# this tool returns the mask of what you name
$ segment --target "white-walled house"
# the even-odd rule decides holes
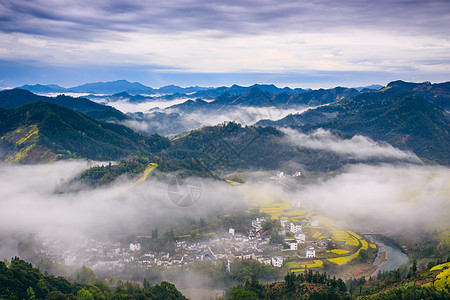
[[[298,245],[296,241],[292,241],[289,243],[290,249],[291,250],[296,250],[298,249]]]
[[[300,233],[302,230],[302,226],[300,222],[291,222],[290,225],[290,231],[295,234],[296,233]]]
[[[304,253],[306,258],[314,258],[315,256],[315,250],[314,246],[310,245],[308,246],[304,249]]]
[[[305,243],[306,239],[306,238],[305,234],[301,233],[297,233],[295,234],[295,238],[298,244],[299,243]]]
[[[130,251],[140,251],[141,249],[141,245],[139,243],[135,243],[137,244],[130,243],[129,247]]]
[[[275,256],[273,257],[272,258],[272,266],[281,268],[283,264],[283,257],[281,256]]]

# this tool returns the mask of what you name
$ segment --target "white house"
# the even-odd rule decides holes
[[[298,245],[296,241],[292,241],[289,243],[290,249],[291,250],[296,250],[298,249]]]
[[[273,257],[272,258],[272,266],[281,268],[283,264],[283,257],[281,256],[275,256]]]
[[[280,222],[282,228],[288,228],[288,219],[281,219]]]
[[[315,250],[314,246],[310,245],[305,248],[304,253],[306,258],[314,258],[315,256]]]
[[[230,233],[233,237],[235,234],[235,229],[231,228],[229,228],[229,235]]]
[[[306,238],[305,234],[301,233],[297,233],[295,234],[295,238],[298,244],[299,243],[305,243],[306,239]]]
[[[140,251],[141,249],[141,245],[139,243],[135,243],[137,244],[130,243],[129,247],[130,251]]]
[[[300,222],[291,222],[290,225],[290,231],[295,234],[296,233],[300,233],[302,230],[302,226]]]

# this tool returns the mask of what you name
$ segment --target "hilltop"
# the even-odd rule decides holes
[[[112,107],[99,104],[85,98],[78,98],[62,95],[55,97],[49,97],[37,95],[29,91],[21,89],[8,90],[0,91],[0,107],[7,108],[16,108],[29,103],[40,101],[44,101],[76,110],[96,119],[103,120],[123,120],[128,118],[123,113],[117,110]]]
[[[365,92],[348,99],[344,99],[330,105],[309,110],[301,114],[291,115],[277,121],[263,120],[256,124],[261,126],[290,127],[306,132],[319,128],[323,128],[344,134],[357,135],[365,135],[377,141],[387,142],[400,149],[411,150],[420,157],[446,165],[450,165],[450,159],[448,155],[448,149],[450,149],[450,125],[445,112],[428,100],[416,93],[396,86],[390,86],[379,91]]]
[[[43,101],[39,101],[24,105],[20,107],[11,109],[0,109],[0,115],[2,119],[0,126],[1,146],[6,155],[6,161],[34,163],[51,161],[56,158],[84,157],[89,159],[104,160],[111,160],[142,153],[150,153],[154,140],[146,138],[121,125],[99,121],[74,110]]]

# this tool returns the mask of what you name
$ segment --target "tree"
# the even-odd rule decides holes
[[[97,277],[94,271],[88,267],[84,266],[79,269],[80,270],[75,271],[74,277],[76,282],[78,283],[85,284],[91,283],[97,280]]]
[[[144,278],[143,282],[143,286],[144,290],[150,290],[151,286],[150,282],[146,279],[148,278]]]
[[[91,293],[88,290],[82,289],[78,291],[76,298],[78,300],[94,300],[94,298]]]
[[[247,291],[243,289],[237,289],[233,291],[230,300],[256,300],[258,299],[256,295],[253,291]]]
[[[152,229],[152,239],[157,239],[158,237],[158,230],[156,227],[153,231]]]
[[[28,300],[35,300],[35,294],[33,288],[30,286],[27,290],[27,296]]]

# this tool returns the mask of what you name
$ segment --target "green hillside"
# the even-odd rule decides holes
[[[8,90],[0,91],[0,107],[7,108],[16,108],[29,103],[40,101],[44,101],[48,102],[76,110],[98,120],[123,120],[128,118],[124,114],[112,107],[99,104],[84,98],[78,98],[62,95],[55,97],[49,97],[37,95],[27,90],[19,89]]]
[[[49,161],[56,158],[73,157],[83,157],[98,160],[114,160],[133,155],[148,154],[154,151],[160,151],[157,145],[164,141],[164,138],[150,137],[146,138],[136,133],[124,126],[98,121],[76,111],[47,102],[40,101],[24,105],[15,109],[0,110],[2,121],[0,125],[1,146],[7,155],[6,160],[13,162],[25,162],[32,163]]]
[[[84,267],[81,268],[73,274],[76,282],[72,282],[62,277],[56,277],[53,275],[44,275],[30,264],[16,257],[10,262],[0,262],[0,299],[57,299],[61,300],[68,299],[72,300],[79,299],[169,299],[180,300],[187,299],[176,288],[173,284],[165,281],[155,285],[150,285],[147,281],[141,288],[138,284],[128,282],[116,284],[118,287],[111,287],[98,279],[96,275],[90,268]]]
[[[339,114],[336,118],[315,126],[340,131],[344,133],[366,135],[376,140],[387,142],[398,148],[411,150],[420,157],[446,165],[450,165],[450,158],[448,150],[450,149],[450,125],[444,113],[424,98],[414,93],[393,87],[383,89],[377,92],[363,93],[349,100],[343,101],[333,107]]]
[[[387,142],[400,149],[412,151],[422,158],[446,165],[450,165],[450,156],[448,155],[450,147],[450,124],[444,111],[417,93],[395,86],[376,91],[362,93],[350,99],[344,99],[328,106],[313,109],[297,115],[290,115],[278,121],[261,120],[257,125],[268,126],[293,127],[306,132],[319,128],[323,128],[339,133],[353,135],[357,134],[367,136],[377,141]]]

